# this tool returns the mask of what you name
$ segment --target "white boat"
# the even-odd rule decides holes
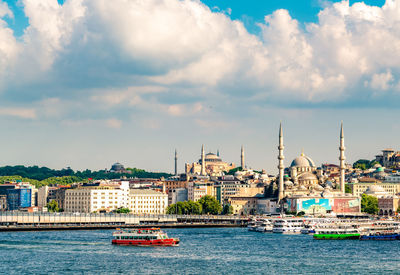
[[[287,219],[284,218],[275,220],[273,228],[273,233],[290,234],[300,234],[301,230],[304,226],[304,222],[302,218],[291,218]]]
[[[262,223],[256,227],[255,231],[260,232],[272,232],[273,228],[273,224],[270,220],[266,219],[264,219],[260,222]]]
[[[251,219],[253,220],[248,221],[248,227],[247,225],[248,231],[256,231],[256,229],[260,223],[255,219]]]

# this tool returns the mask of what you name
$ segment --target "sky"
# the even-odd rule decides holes
[[[247,167],[276,174],[279,122],[283,124],[286,166],[303,151],[317,163],[338,163],[339,129],[342,120],[344,125],[347,163],[351,163],[361,158],[371,159],[382,150],[389,147],[399,150],[400,122],[400,0],[374,1],[271,0],[267,1],[199,0],[13,0],[0,0],[0,98],[1,152],[0,165],[38,165],[52,168],[97,169],[109,168],[115,162],[152,171],[173,172],[174,149],[178,151],[178,172],[184,172],[184,163],[198,161],[202,143],[208,152],[220,151],[223,160],[239,164],[241,144],[245,149]]]

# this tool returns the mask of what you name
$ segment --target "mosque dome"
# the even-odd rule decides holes
[[[302,153],[301,155],[293,160],[291,164],[291,167],[315,167],[315,165],[312,159],[306,156]]]
[[[123,165],[117,162],[118,163],[114,163],[111,168],[112,171],[121,171],[125,169]]]
[[[302,173],[298,178],[299,181],[312,181],[317,180],[317,176],[315,174],[308,172],[304,172],[306,173]]]
[[[205,161],[208,162],[220,162],[223,160],[215,154],[213,153],[209,153],[205,155]]]
[[[372,185],[368,187],[368,188],[365,192],[365,194],[370,195],[376,195],[374,196],[380,195],[378,196],[386,195],[388,194],[382,186],[376,185]]]

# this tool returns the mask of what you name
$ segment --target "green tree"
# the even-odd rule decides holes
[[[128,208],[124,208],[122,207],[117,209],[113,212],[118,213],[126,213],[126,214],[131,212],[132,211]]]
[[[233,214],[233,207],[229,204],[225,204],[227,205],[224,205],[223,209],[222,214],[226,215],[230,215]]]
[[[345,193],[352,193],[352,191],[351,187],[347,184],[345,186]]]
[[[46,206],[49,212],[59,212],[60,210],[58,206],[58,205],[57,201],[53,200],[51,200]]]
[[[366,213],[373,214],[377,214],[379,210],[378,205],[378,200],[376,197],[364,194],[362,194],[361,201],[361,211]]]
[[[205,214],[211,214],[216,215],[222,212],[222,207],[216,198],[213,197],[209,195],[207,195],[200,198],[201,199],[197,202],[200,203],[202,206],[202,213]]]
[[[187,214],[191,214],[198,215],[202,213],[202,207],[200,203],[191,201],[190,200],[188,201],[182,202],[178,202],[175,204],[171,204],[167,209],[167,214],[180,214],[178,215]]]

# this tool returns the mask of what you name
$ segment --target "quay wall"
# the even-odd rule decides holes
[[[38,212],[34,213],[22,212],[0,212],[0,231],[19,230],[35,230],[58,229],[95,229],[104,228],[127,227],[153,226],[162,227],[191,227],[214,226],[244,226],[247,222],[247,218],[234,216],[212,215],[143,215],[127,214],[105,213],[54,213]]]

